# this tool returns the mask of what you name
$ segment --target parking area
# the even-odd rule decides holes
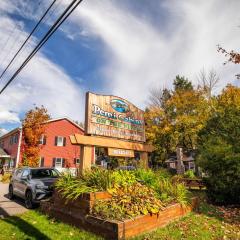
[[[20,214],[26,212],[27,210],[24,206],[22,201],[19,199],[14,199],[13,201],[9,199],[8,198],[8,184],[2,183],[0,181],[0,218],[5,218],[3,217],[10,216]]]

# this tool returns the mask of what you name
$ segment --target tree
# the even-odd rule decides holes
[[[219,82],[219,78],[215,70],[213,69],[211,69],[208,74],[206,72],[203,68],[198,75],[198,81],[200,86],[206,93],[207,97],[209,100],[211,99],[213,90],[217,87],[217,85]]]
[[[202,90],[200,89],[194,89],[191,82],[189,82],[186,78],[177,76],[174,82],[175,86],[173,91],[169,94],[167,99],[162,104],[162,93],[156,96],[161,96],[160,100],[155,104],[149,105],[145,113],[146,131],[147,140],[154,145],[156,150],[155,153],[161,162],[165,161],[169,154],[176,151],[176,147],[180,145],[186,150],[191,150],[196,148],[198,135],[199,132],[203,127],[210,113],[210,109],[208,106],[208,102]]]
[[[25,114],[25,118],[22,121],[23,138],[24,142],[22,150],[23,158],[23,165],[34,167],[39,166],[39,156],[40,148],[39,143],[40,137],[44,134],[45,130],[43,123],[50,119],[50,115],[48,114],[47,109],[42,106],[40,107],[34,107],[36,108],[30,110]]]
[[[176,92],[177,91],[184,91],[193,90],[193,86],[191,81],[190,81],[186,78],[185,77],[181,77],[178,75],[177,75],[173,83],[174,87],[174,91]]]
[[[153,107],[165,108],[165,107],[167,100],[171,98],[171,93],[169,89],[165,88],[152,88],[151,90],[150,88],[149,101],[149,105]]]
[[[208,176],[206,179],[207,187],[207,192],[210,199],[217,203],[226,204],[240,203],[240,148],[239,144],[240,140],[240,88],[228,85],[217,98],[216,110],[209,120],[208,119],[206,126],[199,132],[199,151],[198,162],[203,169],[207,172]]]
[[[231,50],[230,52],[226,50],[219,45],[218,46],[218,52],[220,52],[224,54],[228,59],[225,63],[224,61],[224,65],[228,63],[229,62],[231,62],[235,64],[240,64],[240,53],[236,52],[237,51]],[[237,74],[236,76],[239,80],[240,78],[240,74]]]

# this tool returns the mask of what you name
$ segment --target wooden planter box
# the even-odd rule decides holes
[[[73,201],[67,203],[62,199],[58,193],[55,193],[52,202],[45,202],[41,203],[41,207],[42,211],[57,219],[62,220],[62,221],[95,233],[104,237],[107,239],[124,239],[135,236],[139,234],[153,230],[159,227],[164,226],[172,221],[181,217],[185,215],[191,211],[198,206],[198,199],[193,197],[191,206],[183,207],[179,204],[175,204],[167,207],[162,211],[158,214],[148,215],[139,216],[135,218],[122,221],[109,220],[105,220],[95,217],[91,215],[91,209],[93,205],[95,200],[100,199],[106,199],[112,196],[105,192],[100,193],[89,193],[85,194],[80,198]]]

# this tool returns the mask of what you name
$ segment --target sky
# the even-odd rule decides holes
[[[229,50],[240,51],[240,18],[239,13],[240,1],[234,0],[204,0],[200,1],[190,0],[90,0],[84,0],[61,27],[35,56],[0,97],[0,135],[20,125],[26,111],[36,106],[46,106],[52,118],[67,117],[73,120],[83,121],[85,108],[85,93],[89,91],[104,94],[114,95],[127,99],[143,110],[146,106],[150,89],[155,88],[172,87],[172,83],[176,75],[185,76],[196,85],[198,84],[197,76],[203,68],[207,72],[214,68],[220,78],[217,93],[228,83],[238,85],[235,74],[239,73],[239,66],[232,64],[222,65],[226,58],[216,50],[218,44]],[[0,0],[0,73],[4,69],[17,50],[50,4],[52,0]],[[49,27],[64,10],[71,0],[57,0],[49,14],[9,70],[0,81],[0,90],[6,82],[45,33]]]

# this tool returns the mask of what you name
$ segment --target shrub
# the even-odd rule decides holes
[[[174,202],[179,202],[184,205],[187,204],[188,196],[188,192],[183,184],[176,183],[172,183],[170,178],[163,178],[163,175],[151,170],[140,169],[135,171],[126,171],[120,170],[112,171],[96,168],[91,171],[87,171],[78,178],[72,176],[68,174],[63,175],[56,183],[56,187],[58,190],[66,200],[76,199],[84,193],[88,192],[107,191],[112,194],[115,194],[115,200],[112,202],[106,202],[106,204],[111,203],[115,209],[118,207],[113,205],[117,202],[117,196],[125,197],[129,194],[134,194],[131,196],[127,196],[133,201],[137,201],[139,195],[136,195],[136,189],[140,189],[140,185],[144,192],[140,191],[139,194],[142,194],[143,198],[143,203],[146,199],[146,204],[148,204],[148,200],[144,196],[145,192],[149,193],[151,197],[156,197],[151,199],[153,202],[161,200],[165,205]],[[100,206],[105,203],[99,202]],[[99,206],[100,212],[103,207]],[[120,192],[122,188],[125,192]],[[112,210],[111,206],[108,207]],[[107,212],[107,206],[105,206]]]
[[[187,170],[184,174],[185,179],[186,178],[190,178],[192,179],[196,178],[196,177],[193,170]]]
[[[170,181],[172,180],[166,179],[161,179],[163,180],[159,182],[159,188],[155,190],[158,192],[159,197],[162,201],[166,203],[177,202],[183,205],[184,206],[188,205],[190,201],[190,192],[188,191],[183,183],[174,183]]]
[[[134,172],[137,179],[139,181],[148,186],[153,187],[157,185],[158,183],[158,178],[156,173],[149,169],[145,170],[147,169],[138,169]]]
[[[125,187],[121,187],[113,189],[109,191],[112,195],[112,198],[108,200],[100,200],[96,202],[93,208],[92,213],[94,215],[100,217],[104,219],[115,219],[120,220],[134,217],[140,215],[145,215],[149,213],[156,214],[164,208],[162,202],[155,198],[155,194],[152,189],[142,185],[139,183],[135,183]]]
[[[2,177],[1,181],[4,183],[9,183],[12,175],[9,173],[5,173]]]
[[[112,171],[98,168],[94,168],[93,170],[85,171],[82,175],[78,177],[74,177],[69,174],[65,174],[57,181],[55,185],[59,192],[68,200],[77,198],[84,193],[88,192],[105,191],[117,187],[121,186],[122,187],[130,185],[136,182],[136,178],[133,172],[129,171],[124,171],[120,170],[116,171]]]
[[[84,193],[89,192],[93,192],[97,190],[93,187],[88,187],[85,182],[72,176],[71,174],[63,174],[55,184],[56,188],[67,201],[76,199]]]
[[[214,139],[214,143],[208,141],[208,145],[201,149],[201,154],[199,157],[199,163],[206,172],[208,177],[204,179],[207,189],[207,195],[210,200],[218,204],[239,204],[240,202],[240,153],[234,153],[232,146],[227,144],[222,141]],[[215,142],[218,141],[218,144]]]

